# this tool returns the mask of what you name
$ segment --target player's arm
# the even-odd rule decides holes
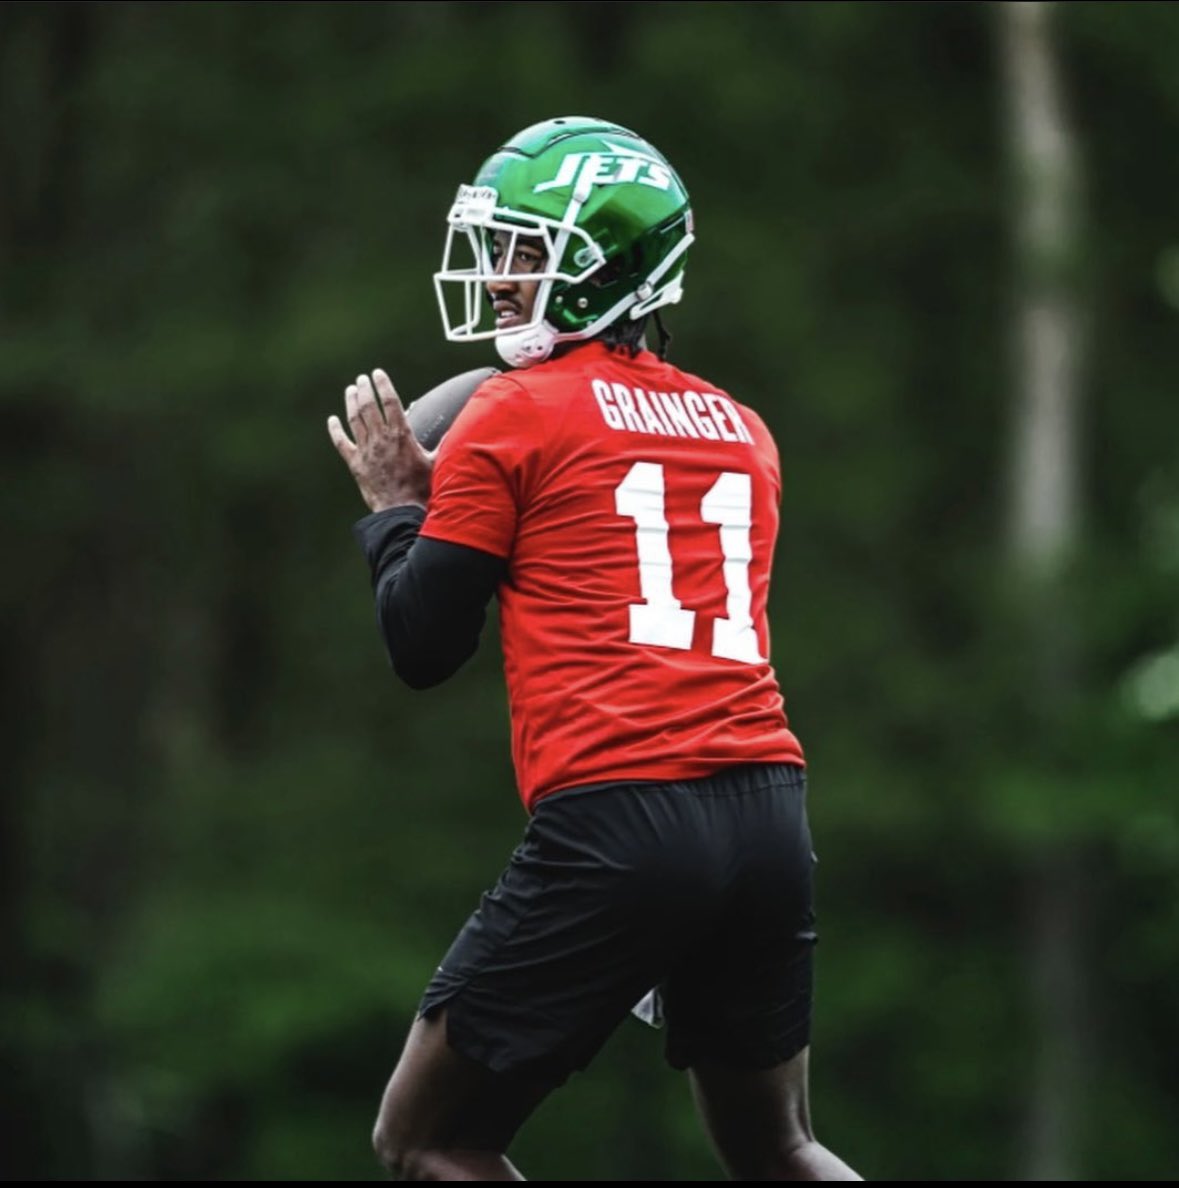
[[[371,567],[379,628],[395,672],[406,684],[415,689],[428,688],[452,676],[476,650],[490,600],[506,571],[506,560],[476,548],[418,536],[426,513],[419,507],[408,505],[377,512],[362,519],[353,529]]]
[[[472,546],[419,537],[432,484],[436,453],[421,446],[387,374],[378,368],[370,378],[362,374],[344,393],[349,434],[335,415],[328,419],[329,436],[351,473],[372,514],[357,523],[355,532],[371,568],[379,627],[395,671],[412,688],[426,688],[448,678],[476,649],[489,602],[505,569],[504,560]]]
[[[476,649],[490,600],[507,571],[518,502],[521,464],[535,438],[532,406],[505,376],[487,381],[467,402],[437,451],[427,451],[416,439],[388,375],[378,369],[370,380],[362,375],[345,393],[350,438],[337,417],[329,417],[328,432],[373,514],[358,523],[356,531],[372,570],[379,626],[396,673],[412,687],[426,688],[451,676]]]

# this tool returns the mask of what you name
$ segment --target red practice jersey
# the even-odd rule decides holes
[[[509,560],[508,574],[498,593],[515,767],[521,796],[529,809],[549,791],[603,781],[694,778],[735,763],[802,761],[802,750],[787,723],[770,656],[766,603],[778,518],[780,475],[777,449],[760,417],[721,391],[644,351],[634,358],[593,341],[560,358],[487,380],[460,414],[440,446],[423,536],[476,548]]]

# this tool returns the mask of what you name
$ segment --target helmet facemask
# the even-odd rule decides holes
[[[433,279],[448,341],[504,340],[514,355],[523,349],[527,361],[508,362],[520,367],[547,357],[556,339],[536,358],[542,340],[559,333],[544,319],[556,285],[558,293],[584,282],[606,262],[602,249],[579,226],[497,205],[498,195],[493,188],[462,185],[450,210],[442,266]],[[491,313],[487,286],[495,281],[537,284],[529,321],[500,329]],[[545,256],[542,267],[534,271],[511,271],[521,239],[536,243]],[[537,347],[530,351],[524,342],[537,337]],[[495,234],[505,237],[497,251]],[[506,268],[497,263],[497,257],[507,261]]]

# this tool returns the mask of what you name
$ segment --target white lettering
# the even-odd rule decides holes
[[[548,181],[537,184],[534,188],[534,193],[539,193],[552,189],[571,186],[577,174],[584,153],[572,153],[564,157],[561,162],[556,177]]]
[[[591,388],[603,420],[610,429],[644,434],[754,444],[754,438],[743,420],[738,406],[729,398],[718,393],[700,393],[690,390],[683,393],[647,390],[593,377]]]
[[[601,154],[592,153],[587,155],[577,180],[577,189],[583,193],[588,194],[589,188],[595,185],[612,183],[614,179],[608,175],[608,166],[613,159]]]
[[[642,418],[648,432],[666,435],[666,428],[660,423],[647,399],[643,389],[637,387],[634,391],[634,397],[639,414]]]
[[[628,156],[616,159],[617,171],[614,177],[608,180],[617,184],[633,183],[638,179],[639,173],[644,164],[643,158],[636,156]]]
[[[587,190],[596,185],[632,184],[636,183],[664,191],[671,190],[672,177],[668,168],[650,157],[604,142],[615,151],[610,153],[570,153],[563,157],[555,177],[534,186],[534,193],[542,193],[550,190],[572,187],[576,181],[579,189]]]
[[[739,440],[736,434],[730,427],[725,417],[725,413],[718,396],[712,393],[706,393],[703,398],[708,407],[710,413],[722,440],[733,442]]]
[[[717,440],[719,436],[718,430],[712,421],[706,416],[707,410],[705,403],[700,394],[694,391],[689,390],[684,392],[683,399],[689,415],[701,436],[709,440]]]
[[[647,176],[640,176],[637,180],[641,184],[665,191],[671,188],[671,177],[667,168],[653,161],[648,164]]]
[[[644,432],[644,427],[636,413],[631,393],[627,387],[620,383],[614,383],[612,387],[618,406],[627,428],[640,433]]]
[[[718,397],[735,429],[740,440],[748,444],[753,444],[754,440],[752,435],[744,423],[734,402],[725,397]]]
[[[624,428],[623,420],[613,402],[610,386],[604,381],[599,379],[593,379],[591,383],[592,389],[604,421],[612,430],[620,430]]]
[[[652,391],[645,393],[645,397],[655,415],[662,427],[662,431],[667,435],[676,436],[676,430],[665,414],[656,392]],[[635,390],[641,393],[642,389]]]
[[[658,397],[674,433],[683,436],[698,438],[699,434],[684,407],[679,393],[658,392],[651,395]]]

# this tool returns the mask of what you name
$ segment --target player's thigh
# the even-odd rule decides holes
[[[499,1072],[544,1068],[559,1082],[588,1064],[635,1003],[662,978],[694,930],[693,902],[699,898],[698,851],[702,848],[690,834],[685,848],[677,834],[654,827],[651,818],[676,824],[675,805],[651,789],[621,784],[558,796],[541,803],[507,869],[460,932],[424,993],[419,1013],[427,1017],[446,1008],[449,1045],[472,1061]]]
[[[802,771],[780,768],[734,774],[752,784],[739,800],[718,799],[714,834],[726,837],[734,873],[718,915],[671,972],[663,988],[667,1025],[667,1057],[674,1067],[685,1068],[711,1064],[758,1070],[783,1065],[809,1044],[813,989],[813,950],[816,937],[813,904],[813,855],[805,811],[805,785]]]
[[[422,1151],[460,1149],[505,1152],[519,1128],[552,1088],[553,1080],[535,1072],[496,1072],[460,1054],[447,1041],[447,1015],[444,1009],[428,1017],[419,1017],[413,1024],[398,1063],[388,1083],[381,1102],[374,1137],[376,1148],[391,1162]]]
[[[808,1103],[808,1072],[809,1048],[804,1048],[786,1061],[767,1069],[746,1068],[723,1063],[702,1061],[692,1067],[690,1075],[697,1108],[727,1170],[738,1178],[760,1178],[761,1171],[778,1163],[787,1152],[813,1140]]]

